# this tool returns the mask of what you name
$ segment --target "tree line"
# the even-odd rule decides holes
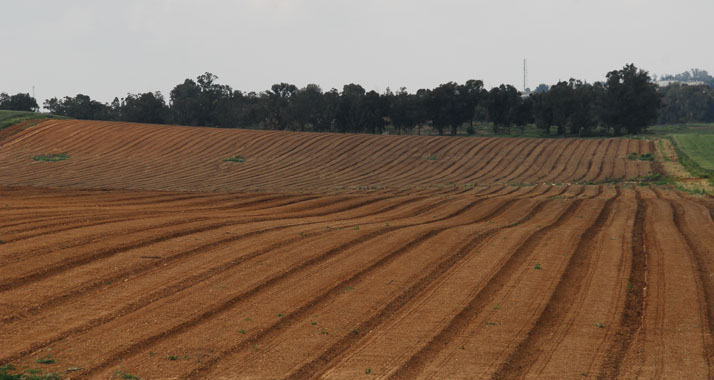
[[[449,82],[432,89],[422,89],[410,94],[404,87],[395,92],[388,89],[383,93],[368,91],[358,84],[347,84],[340,90],[323,91],[319,85],[309,84],[303,88],[287,83],[280,83],[263,92],[243,92],[217,82],[218,77],[208,72],[194,79],[186,79],[171,90],[168,102],[160,92],[129,94],[123,98],[116,98],[110,103],[102,103],[82,94],[71,97],[47,99],[43,106],[54,114],[80,119],[124,121],[148,123],[166,123],[183,125],[303,131],[369,133],[382,134],[388,128],[395,133],[420,133],[425,125],[442,134],[474,133],[474,123],[490,123],[495,133],[510,133],[512,128],[524,128],[532,123],[546,134],[585,136],[599,134],[621,135],[642,133],[651,124],[672,118],[690,121],[704,121],[714,109],[710,91],[708,101],[700,100],[701,95],[687,86],[657,88],[648,73],[631,64],[607,73],[605,81],[592,84],[573,79],[550,86],[540,85],[532,94],[523,94],[511,85],[503,85],[487,90],[481,80],[469,80],[464,83]],[[0,110],[5,106],[5,99],[14,98],[3,94],[0,98]],[[703,109],[696,112],[690,111],[695,105]]]

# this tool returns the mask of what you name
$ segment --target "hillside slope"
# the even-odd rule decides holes
[[[429,136],[389,136],[305,133],[222,129],[72,120],[49,120],[0,140],[0,185],[17,186],[229,192],[259,191],[274,192],[338,192],[368,190],[444,192],[460,191],[496,184],[530,184],[584,182],[600,182],[615,178],[631,178],[647,174],[652,168],[648,162],[627,160],[628,153],[650,153],[650,144],[645,140],[607,139],[458,138]],[[66,153],[70,159],[56,162],[35,161],[33,156]],[[223,159],[238,155],[246,162],[227,162]]]

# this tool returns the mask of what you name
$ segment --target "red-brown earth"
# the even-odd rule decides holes
[[[714,378],[714,200],[625,181],[653,172],[650,162],[627,160],[629,153],[653,150],[648,140],[409,137],[232,130],[66,120],[45,122],[2,137],[0,148],[0,363],[57,373],[67,379],[247,379],[511,379]],[[34,161],[33,156],[66,152],[70,159],[56,162]],[[242,164],[222,160],[236,154],[246,158]]]

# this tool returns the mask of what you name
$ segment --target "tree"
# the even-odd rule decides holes
[[[358,133],[363,131],[364,126],[362,122],[363,112],[363,104],[365,95],[365,91],[362,86],[355,84],[349,84],[344,86],[338,103],[335,115],[335,123],[338,132],[347,132]]]
[[[526,125],[533,123],[534,119],[533,113],[534,103],[533,99],[530,97],[522,98],[520,103],[516,108],[514,118],[514,124],[518,126],[523,134]]]
[[[683,84],[673,84],[659,89],[663,99],[662,106],[659,116],[658,123],[678,123],[701,122],[710,122],[714,121],[714,92],[711,87],[705,85],[695,86]]]
[[[269,129],[278,129],[282,130],[287,129],[291,121],[290,108],[293,96],[298,92],[298,88],[294,85],[286,83],[282,83],[278,84],[274,84],[266,93],[268,97],[267,108],[268,108],[267,117],[265,121]]]
[[[705,70],[694,68],[679,74],[673,75],[665,75],[660,78],[660,80],[676,80],[684,82],[702,82],[710,86],[714,86],[714,78]]]
[[[533,102],[533,116],[537,128],[543,130],[546,136],[550,136],[550,129],[553,124],[553,107],[550,101],[550,98],[545,91],[543,92],[537,92],[531,95]]]
[[[636,134],[646,130],[647,126],[656,121],[661,103],[661,96],[657,91],[657,87],[652,82],[648,72],[636,68],[634,64],[628,64],[622,69],[608,72],[603,101],[603,117],[605,124],[612,128],[615,135],[621,135],[624,130],[630,134]]]
[[[87,95],[79,94],[74,97],[66,97],[62,99],[50,98],[43,103],[44,107],[54,114],[78,119],[91,120],[109,120],[111,114],[107,105],[93,100]]]
[[[208,72],[198,76],[196,81],[187,78],[183,83],[176,86],[172,90],[170,94],[170,105],[173,121],[182,125],[201,126],[218,125],[218,120],[216,112],[222,101],[232,96],[232,90],[230,86],[217,84],[215,81],[219,78]]]
[[[418,125],[426,121],[426,114],[424,110],[424,102],[423,97],[417,94],[412,95],[407,92],[405,88],[401,88],[400,91],[393,96],[390,102],[389,116],[399,135],[403,131],[408,132]]]
[[[451,128],[451,135],[456,135],[459,126],[468,121],[472,120],[475,108],[470,98],[471,94],[462,86],[457,85],[455,82],[448,82],[439,86],[430,92],[428,97],[427,106],[432,125],[436,128],[440,135],[443,135],[445,128]]]
[[[167,106],[161,93],[157,91],[154,93],[149,92],[142,94],[128,94],[122,103],[122,120],[131,122],[150,123],[166,123],[168,119],[169,111]]]
[[[292,109],[293,119],[300,131],[309,130],[319,130],[327,125],[329,130],[329,123],[325,123],[322,118],[326,106],[322,90],[317,84],[309,84],[296,92],[292,97]]]
[[[173,122],[181,125],[194,126],[199,125],[207,119],[207,112],[202,104],[201,93],[201,89],[192,79],[186,79],[183,83],[178,85],[173,88],[170,94],[170,104]]]
[[[464,85],[459,88],[460,92],[465,98],[466,105],[464,110],[465,114],[464,117],[468,117],[471,127],[474,121],[482,121],[485,115],[484,108],[485,110],[484,104],[488,98],[488,92],[484,87],[483,81],[470,79]]]
[[[542,83],[538,85],[533,92],[533,93],[537,94],[541,93],[546,92],[548,91],[550,87],[547,85]]]
[[[0,110],[30,111],[37,111],[39,107],[35,99],[27,93],[20,93],[10,96],[6,93],[0,93]]]
[[[370,91],[364,95],[362,110],[362,118],[363,130],[368,133],[377,134],[382,134],[384,126],[386,125],[385,118],[387,117],[389,108],[389,99],[388,95],[382,96],[375,91]]]
[[[488,109],[489,119],[493,124],[494,133],[499,133],[500,128],[507,128],[510,134],[510,128],[516,121],[518,108],[521,104],[522,100],[519,92],[514,86],[503,84],[498,87],[492,89],[489,93]]]

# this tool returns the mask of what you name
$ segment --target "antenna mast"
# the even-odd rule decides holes
[[[525,58],[523,61],[523,88],[524,94],[527,90],[527,61]]]

